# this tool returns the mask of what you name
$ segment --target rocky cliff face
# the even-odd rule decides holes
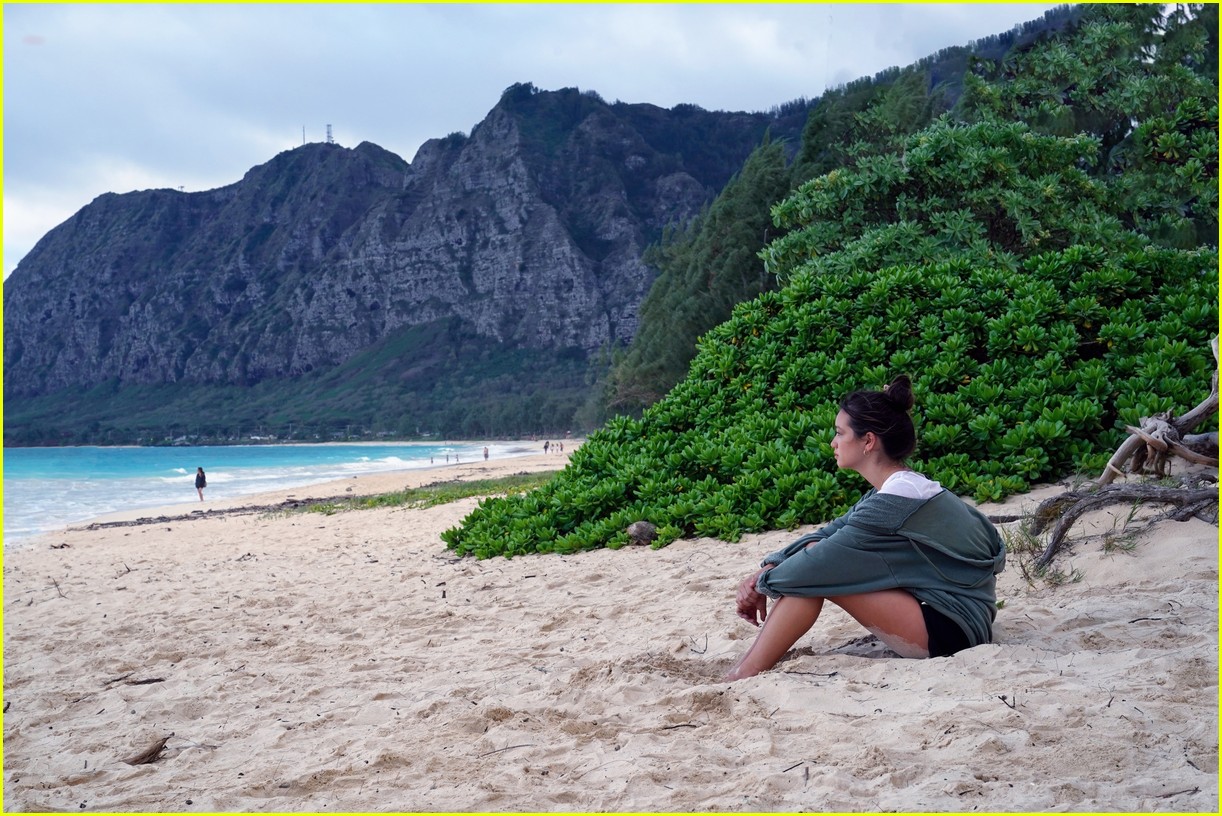
[[[636,310],[653,278],[640,256],[666,223],[688,219],[720,189],[766,132],[796,141],[803,115],[782,122],[762,114],[710,113],[686,105],[669,111],[645,105],[610,104],[574,89],[546,93],[518,84],[467,137],[459,134],[426,143],[410,163],[368,142],[352,148],[313,143],[281,154],[228,187],[197,193],[157,190],[101,196],[43,238],[4,284],[4,387],[11,398],[107,382],[120,384],[189,383],[250,384],[335,367],[396,332],[440,321],[459,321],[465,332],[510,349],[593,350],[631,339],[637,324]]]

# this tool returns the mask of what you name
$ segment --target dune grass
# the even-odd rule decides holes
[[[302,511],[330,515],[338,512],[382,508],[426,508],[476,496],[505,496],[531,491],[544,485],[555,475],[554,471],[532,473],[519,473],[493,479],[459,480],[432,483],[424,486],[381,494],[345,497],[332,500],[311,503],[301,508]]]

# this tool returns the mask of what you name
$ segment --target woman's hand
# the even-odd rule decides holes
[[[769,565],[748,576],[739,584],[736,596],[736,608],[738,616],[757,626],[766,621],[767,611],[767,596],[757,591],[756,585],[758,577],[773,566]]]

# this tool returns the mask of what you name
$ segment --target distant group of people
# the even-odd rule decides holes
[[[553,443],[549,441],[544,442],[543,446],[544,454],[548,453],[550,448],[550,452],[563,454],[564,450],[563,442],[559,442]]]

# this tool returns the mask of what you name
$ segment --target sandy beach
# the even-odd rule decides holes
[[[1217,811],[1218,803],[1218,530],[1204,521],[1165,522],[1107,551],[1083,532],[1108,530],[1128,508],[1094,514],[1060,565],[1080,572],[1081,580],[1056,587],[1028,584],[1014,562],[1000,578],[996,643],[936,660],[898,660],[834,607],[774,671],[730,684],[719,679],[757,631],[733,613],[734,586],[761,556],[814,527],[749,536],[737,543],[686,539],[656,552],[647,548],[478,561],[453,557],[438,537],[478,503],[471,499],[427,509],[380,509],[329,515],[255,512],[191,516],[199,503],[129,515],[163,521],[65,531],[40,538],[4,557],[4,809],[10,811]],[[358,478],[233,502],[248,506],[332,495],[377,493],[451,478],[479,478],[560,467],[563,457],[543,455],[419,472]],[[1024,512],[1058,488],[1046,487],[985,512]],[[157,761],[133,766],[123,762],[164,739]]]

